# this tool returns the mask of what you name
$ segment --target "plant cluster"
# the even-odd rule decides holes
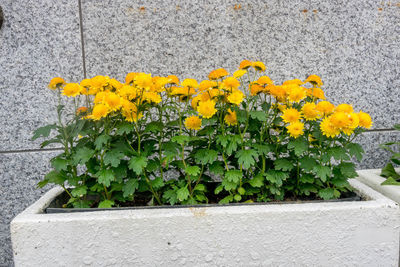
[[[353,157],[361,161],[363,150],[360,145],[353,142],[354,138],[372,124],[370,115],[363,112],[354,112],[352,106],[347,104],[334,105],[325,99],[320,77],[311,74],[305,81],[294,79],[276,85],[265,73],[264,63],[244,60],[232,75],[222,68],[211,71],[207,79],[199,83],[194,79],[185,79],[180,82],[177,76],[157,77],[144,73],[129,73],[123,83],[105,76],[99,76],[76,83],[67,83],[60,77],[52,79],[48,87],[59,95],[58,123],[39,128],[32,138],[47,137],[53,129],[57,134],[42,143],[42,147],[55,143],[62,144],[63,152],[51,160],[53,169],[38,185],[42,187],[48,183],[61,185],[71,198],[65,206],[82,207],[110,207],[133,201],[139,196],[148,195],[149,205],[178,204],[249,202],[260,202],[307,197],[327,199],[339,198],[341,194],[350,190],[348,178],[356,176],[355,167],[351,161]],[[61,95],[73,98],[76,106],[76,114],[65,114]],[[76,103],[84,103],[81,108]]]
[[[400,164],[400,142],[389,142],[379,145],[384,149],[390,152],[391,154],[390,162],[383,168],[381,172],[381,176],[388,178],[381,184],[384,185],[400,185],[400,173],[395,170],[395,166],[399,166]],[[400,131],[400,124],[396,124],[395,126],[394,124],[394,129]],[[392,147],[397,145],[397,148]]]

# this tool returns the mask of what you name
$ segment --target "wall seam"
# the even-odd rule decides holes
[[[85,51],[84,41],[83,26],[83,22],[82,9],[81,0],[78,0],[79,18],[80,27],[81,43],[82,58],[83,70],[83,75],[85,79],[87,78],[86,67],[86,63],[85,56],[86,58]]]

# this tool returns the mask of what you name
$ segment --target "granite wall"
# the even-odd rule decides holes
[[[126,73],[133,71],[151,72],[155,75],[175,74],[182,78],[191,77],[202,80],[211,69],[221,67],[234,71],[242,59],[259,60],[266,64],[268,75],[278,82],[296,77],[303,78],[312,73],[320,75],[324,79],[326,95],[335,103],[345,102],[353,104],[355,108],[371,113],[374,121],[373,129],[359,138],[368,154],[358,168],[383,167],[389,156],[377,146],[384,141],[400,139],[400,134],[391,130],[392,124],[400,122],[400,4],[393,1],[323,0],[303,0],[284,1],[280,0],[216,1],[207,0],[189,1],[155,0],[143,1],[121,0],[46,0],[0,0],[0,6],[3,10],[4,20],[0,33],[0,254],[0,266],[13,265],[8,224],[13,217],[40,196],[43,192],[34,188],[36,183],[48,169],[48,159],[57,152],[57,146],[47,150],[39,150],[39,142],[30,142],[32,130],[54,120],[54,95],[45,87],[53,76],[60,76],[70,81],[77,81],[86,76],[109,75],[122,80]]]

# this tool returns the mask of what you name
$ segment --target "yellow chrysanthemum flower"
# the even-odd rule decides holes
[[[305,83],[309,82],[313,84],[314,85],[319,86],[319,87],[323,85],[321,78],[317,75],[311,74],[313,75],[308,76],[308,78],[303,82]]]
[[[347,135],[350,135],[355,131],[353,130],[359,126],[359,118],[357,114],[355,113],[350,113],[349,116],[349,120],[350,122],[347,128],[342,129],[342,132]]]
[[[238,78],[242,77],[243,75],[247,73],[247,71],[243,69],[240,69],[238,70],[233,73],[233,77]]]
[[[348,114],[344,112],[334,112],[330,117],[331,122],[335,127],[339,129],[343,129],[349,126],[350,124],[349,114]]]
[[[191,102],[191,105],[194,110],[197,110],[198,103],[201,101],[202,95],[198,95],[194,97],[193,98]]]
[[[117,80],[113,78],[111,80],[110,78],[109,85],[112,87],[116,90],[120,89],[123,85],[122,83]]]
[[[226,88],[227,89],[231,90],[236,89],[240,86],[240,82],[234,77],[230,77],[226,78],[223,82],[223,83]]]
[[[121,98],[117,94],[110,92],[108,93],[106,93],[104,99],[104,105],[105,103],[108,107],[110,111],[114,111],[118,110],[121,106]]]
[[[324,135],[328,137],[334,137],[340,134],[340,129],[336,128],[331,121],[331,117],[326,117],[321,121],[320,126],[320,128],[323,134]]]
[[[236,112],[231,110],[232,109],[228,109],[228,113],[225,115],[224,120],[227,125],[232,126],[237,124],[237,117]]]
[[[189,97],[196,94],[196,90],[194,88],[188,87],[172,87],[171,95],[176,96],[180,96]]]
[[[194,79],[185,79],[181,84],[181,86],[186,87],[194,88],[198,88],[199,86],[198,82]]]
[[[301,118],[301,114],[297,109],[293,108],[289,108],[283,111],[283,115],[281,117],[285,123],[293,123],[300,120]]]
[[[135,72],[130,72],[132,73],[128,73],[125,78],[125,83],[128,85],[133,83],[135,79],[135,77],[139,74]]]
[[[212,89],[207,91],[211,99],[224,95],[224,92],[221,90],[214,88],[216,89]]]
[[[280,100],[282,100],[286,98],[287,92],[287,87],[285,86],[270,86],[269,89],[269,93],[276,98]]]
[[[108,92],[100,91],[102,92],[100,92],[96,94],[94,100],[92,101],[96,104],[103,103],[106,96]]]
[[[273,81],[267,76],[261,76],[257,81],[258,84],[263,85],[273,85]]]
[[[138,96],[137,93],[137,89],[135,87],[128,85],[123,85],[119,90],[119,94],[120,96],[130,100],[134,99]]]
[[[315,120],[319,117],[319,113],[316,109],[316,104],[311,102],[306,102],[302,108],[302,112],[306,120],[311,120],[311,121]]]
[[[304,134],[304,125],[303,123],[299,121],[296,121],[291,123],[286,127],[288,131],[289,135],[295,138],[299,137],[299,136]]]
[[[244,94],[239,90],[235,90],[234,92],[230,94],[227,98],[229,102],[230,103],[234,104],[238,106],[239,106],[241,102],[242,102],[244,98]]]
[[[161,102],[162,100],[161,96],[155,92],[145,92],[143,95],[143,99],[151,103],[155,103],[157,104]]]
[[[169,83],[172,84],[178,85],[179,83],[179,78],[176,76],[174,75],[170,75],[166,77],[169,79]]]
[[[122,114],[125,118],[126,121],[131,122],[137,122],[141,117],[142,119],[143,115],[142,113],[138,114],[137,111],[138,110],[132,110],[130,111],[126,110],[122,110]]]
[[[250,89],[250,94],[253,96],[257,95],[262,92],[264,91],[264,87],[258,84],[254,83],[253,83],[249,85]]]
[[[191,116],[187,118],[186,118],[184,122],[185,127],[190,130],[199,130],[201,128],[202,120],[197,116]]]
[[[369,114],[361,111],[358,113],[359,121],[359,126],[362,127],[367,128],[367,129],[371,128],[372,124],[372,120]]]
[[[282,85],[297,85],[299,86],[304,83],[299,79],[291,79],[293,80],[288,80],[283,82]]]
[[[217,109],[215,109],[215,102],[211,100],[208,100],[204,102],[203,101],[199,102],[197,110],[201,116],[202,116],[205,118],[211,118],[217,111]]]
[[[200,82],[199,86],[199,90],[201,91],[205,91],[206,90],[211,89],[217,86],[217,83],[214,81],[206,80],[202,80],[204,81]]]
[[[224,77],[229,75],[229,74],[225,69],[221,68],[211,71],[209,75],[208,76],[209,80],[215,80],[220,79]]]
[[[347,104],[341,104],[339,105],[335,108],[335,112],[344,112],[349,114],[353,112],[354,112],[353,107],[351,105]]]
[[[316,106],[317,111],[324,115],[328,115],[332,113],[335,107],[333,104],[327,101],[320,101]]]
[[[51,80],[48,86],[50,90],[51,89],[54,90],[66,84],[63,78],[59,77],[56,77],[52,79]]]
[[[135,83],[138,88],[149,90],[152,86],[153,84],[153,80],[151,74],[141,73],[139,73],[135,78]]]
[[[105,76],[104,76],[98,75],[100,76],[96,76],[92,78],[91,79],[91,88],[92,86],[95,90],[100,91],[104,89],[108,84],[109,80],[109,77]]]
[[[315,97],[317,99],[324,99],[322,100],[326,99],[326,98],[322,89],[314,87],[315,88],[308,88],[307,91],[307,95],[310,96]]]
[[[248,60],[244,60],[240,63],[239,68],[240,69],[247,69],[252,66],[252,62]]]
[[[106,117],[109,112],[109,110],[107,106],[103,104],[96,104],[93,109],[92,114],[88,116],[90,118],[94,120],[99,120],[104,117]]]
[[[257,61],[255,63],[254,61],[252,65],[256,71],[258,71],[262,72],[266,70],[266,68],[263,62]]]
[[[298,86],[294,85],[290,85],[289,87],[288,98],[290,101],[299,103],[299,102],[305,98],[306,98],[306,92],[303,87]]]
[[[81,115],[86,113],[88,112],[88,108],[86,107],[80,107],[76,109],[76,113],[77,115]]]
[[[83,88],[78,84],[76,83],[69,83],[64,86],[62,94],[68,97],[74,97],[80,94]]]

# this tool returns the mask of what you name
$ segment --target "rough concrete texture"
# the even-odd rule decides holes
[[[360,181],[366,184],[372,188],[377,191],[396,202],[400,204],[400,186],[394,185],[380,185],[387,179],[381,176],[380,177],[381,169],[365,169],[363,170],[359,170],[358,172],[359,176],[356,178]],[[400,168],[395,171],[400,171]]]
[[[11,266],[13,262],[12,259],[12,251],[11,247],[9,225],[12,219],[41,196],[46,191],[51,187],[46,187],[42,189],[37,189],[36,185],[44,176],[49,169],[49,162],[50,158],[55,156],[58,152],[32,152],[30,153],[20,153],[0,154],[0,241],[0,266]]]
[[[57,99],[56,95],[47,88],[50,79],[57,76],[61,76],[68,80],[82,79],[83,75],[78,5],[78,1],[63,0],[55,2],[46,0],[35,1],[17,0],[2,0],[0,4],[3,10],[4,20],[0,35],[0,119],[1,123],[0,140],[0,151],[39,148],[39,141],[31,142],[32,131],[38,127],[56,121],[55,106]]]
[[[239,62],[244,59],[263,61],[267,67],[267,74],[278,83],[286,79],[298,78],[305,79],[310,73],[318,74],[323,78],[326,95],[336,104],[344,102],[353,104],[357,110],[361,109],[372,114],[375,128],[388,128],[400,120],[400,99],[398,95],[400,83],[400,74],[397,70],[400,57],[400,26],[399,6],[395,2],[342,0],[330,1],[257,1],[183,1],[163,0],[141,1],[120,0],[112,1],[83,0],[83,21],[88,75],[109,75],[123,80],[125,74],[132,71],[150,72],[156,75],[175,74],[182,78],[192,77],[198,79],[205,79],[208,72],[217,67],[223,67],[232,72],[237,69]]]
[[[356,180],[352,179],[350,184],[369,201],[268,205],[250,205],[223,207],[148,209],[117,211],[100,211],[65,214],[42,214],[43,210],[62,189],[55,188],[12,221],[11,228],[15,262],[17,266],[33,265],[38,266],[62,265],[77,266],[91,265],[98,266],[177,266],[345,266],[397,266],[399,259],[399,232],[400,220],[399,205]]]

